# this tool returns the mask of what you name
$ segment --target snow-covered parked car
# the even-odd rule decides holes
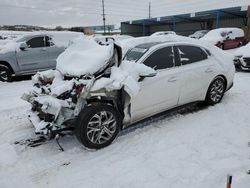
[[[209,42],[224,50],[226,49],[230,49],[234,48],[239,47],[246,43],[246,39],[243,30],[238,28],[218,28],[220,29],[215,29],[210,31],[203,37],[199,40],[204,40]]]
[[[213,46],[185,37],[165,37],[145,37],[119,42],[120,47],[113,44],[107,45],[99,45],[93,40],[83,40],[73,44],[57,58],[57,69],[36,74],[33,78],[34,90],[28,94],[24,94],[22,98],[32,104],[32,109],[29,118],[36,129],[36,133],[47,135],[51,138],[58,137],[63,131],[74,130],[77,138],[86,148],[98,149],[109,146],[121,130],[140,120],[181,105],[198,101],[205,101],[210,104],[215,104],[221,101],[225,92],[232,87],[235,69],[233,63],[233,56]],[[125,55],[121,55],[121,48]]]
[[[95,36],[94,39],[98,44],[103,45],[107,45],[112,44],[116,42],[124,40],[133,38],[132,36],[124,35],[108,35],[104,36]]]
[[[238,49],[234,52],[235,56],[235,66],[238,68],[245,70],[250,70],[250,43],[246,44],[248,45],[242,47]]]
[[[200,30],[198,31],[197,31],[191,35],[189,35],[190,38],[199,39],[206,35],[209,31],[210,30]]]
[[[151,35],[152,36],[156,36],[169,35],[175,35],[177,34],[173,31],[158,31],[160,32],[156,32]]]
[[[0,46],[0,81],[11,81],[13,76],[18,76],[22,75],[33,74],[39,71],[53,69],[56,67],[56,60],[59,54],[63,52],[67,46],[69,42],[70,38],[66,38],[68,34],[63,33],[54,35],[55,34],[34,33],[30,33],[32,34],[25,35],[13,40],[5,41]],[[75,37],[76,35],[71,36]]]

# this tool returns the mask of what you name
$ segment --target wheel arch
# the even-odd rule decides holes
[[[227,90],[228,82],[226,76],[222,74],[218,75],[212,80],[214,80],[218,77],[222,77],[225,81],[225,87]]]
[[[0,59],[0,67],[2,65],[8,67],[10,70],[13,75],[15,73],[13,69],[10,64],[6,61],[1,61]]]
[[[122,107],[118,104],[116,98],[112,97],[102,96],[96,96],[92,97],[88,99],[87,100],[87,104],[88,106],[100,104],[107,104],[113,106],[118,112],[122,119],[124,118],[124,115]]]

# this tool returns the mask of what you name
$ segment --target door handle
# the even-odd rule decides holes
[[[209,68],[204,71],[207,73],[212,73],[213,71],[213,70]]]
[[[46,51],[46,49],[44,48],[42,48],[41,51]]]
[[[168,79],[168,82],[176,82],[177,80],[177,78],[176,77],[172,77]]]

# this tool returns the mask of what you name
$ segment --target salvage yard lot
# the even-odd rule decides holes
[[[226,93],[222,103],[191,113],[179,114],[157,119],[137,125],[138,129],[124,132],[112,145],[99,151],[89,151],[83,148],[73,135],[62,138],[60,142],[65,151],[61,152],[54,140],[39,147],[31,148],[24,145],[15,145],[14,142],[34,137],[34,129],[26,118],[29,105],[20,99],[21,94],[31,89],[31,81],[21,81],[10,83],[0,83],[1,90],[0,95],[0,152],[0,188],[25,187],[106,187],[143,187],[198,188],[225,187],[227,174],[231,173],[233,177],[233,187],[250,188],[250,176],[245,173],[250,169],[250,149],[248,145],[250,138],[250,72],[237,72],[235,78],[234,87]]]

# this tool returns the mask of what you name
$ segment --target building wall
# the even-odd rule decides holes
[[[143,26],[132,25],[128,24],[123,24],[122,22],[121,28],[122,34],[128,35],[136,37],[141,36],[143,36]]]
[[[198,30],[208,29],[212,29],[216,28],[216,20],[211,20],[212,24],[212,28],[208,28],[208,23],[206,22],[201,22],[203,23],[197,22],[189,22],[177,23],[176,26],[176,33],[182,35],[187,36],[193,33]],[[126,24],[122,26],[122,33],[125,34],[137,37],[138,36],[143,36],[143,26],[139,26]],[[231,19],[226,19],[220,20],[219,25],[219,27],[231,27],[244,28],[245,24],[242,18],[229,18]],[[160,31],[172,31],[173,29],[173,25],[152,25],[145,29],[145,35],[150,35],[155,32]]]

